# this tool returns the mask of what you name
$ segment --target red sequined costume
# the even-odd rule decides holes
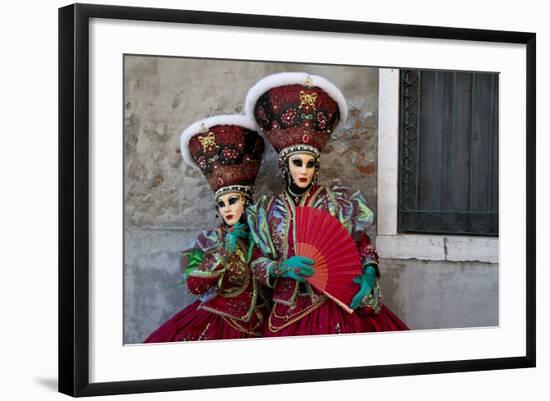
[[[299,196],[289,196],[287,192],[274,196],[262,196],[249,211],[248,220],[251,232],[263,256],[252,261],[251,266],[262,283],[273,289],[273,307],[264,331],[264,336],[283,336],[401,330],[409,328],[386,307],[382,305],[379,285],[378,256],[365,231],[373,220],[373,215],[361,193],[333,183],[329,186],[312,185]],[[317,159],[333,132],[346,119],[347,107],[343,95],[335,85],[321,77],[304,73],[281,73],[269,76],[259,81],[248,93],[245,106],[246,114],[255,120],[268,140],[278,153],[281,167],[285,168],[289,155],[309,153]],[[357,245],[363,266],[371,265],[375,268],[377,277],[371,293],[363,299],[360,307],[350,314],[331,299],[316,290],[307,282],[302,284],[292,278],[274,277],[270,272],[276,272],[279,265],[296,254],[294,248],[296,207],[306,206],[325,210],[338,220],[349,232]]]
[[[268,312],[258,281],[253,274],[248,263],[249,253],[248,244],[240,239],[233,254],[227,256],[224,247],[224,240],[228,230],[223,226],[209,232],[205,231],[200,234],[193,248],[184,252],[183,264],[189,266],[189,258],[201,261],[186,269],[185,275],[188,288],[194,295],[205,295],[206,301],[198,300],[179,312],[152,333],[145,341],[146,343],[180,341],[244,338],[261,336],[264,323],[264,317]],[[254,258],[260,256],[258,249],[253,247],[250,256]]]

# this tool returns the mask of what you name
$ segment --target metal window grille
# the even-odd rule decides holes
[[[400,70],[399,206],[399,231],[406,233],[423,233],[498,236],[498,74],[410,70]]]

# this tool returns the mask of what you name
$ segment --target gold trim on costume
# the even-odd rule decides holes
[[[229,326],[238,331],[255,337],[259,337],[261,336],[261,332],[256,332],[248,330],[243,327],[236,321],[232,319],[221,316],[221,317]],[[259,322],[253,329],[257,329],[259,325],[260,327],[262,322]]]
[[[209,278],[217,278],[221,276],[222,276],[225,271],[225,268],[223,269],[212,271],[204,271],[196,270],[190,271],[187,275],[188,277]]]
[[[201,309],[220,316],[238,320],[245,322],[249,322],[252,315],[257,308],[257,307],[261,307],[264,305],[257,305],[258,287],[257,279],[253,276],[253,288],[252,299],[251,304],[247,311],[247,313],[243,316],[237,316],[212,308],[208,306],[204,303],[198,305],[197,309]]]
[[[276,306],[274,306],[269,317],[268,322],[268,327],[270,331],[275,333],[292,324],[304,317],[323,304],[329,297],[323,296],[319,298],[319,302],[312,304],[303,310],[292,315],[287,315],[283,317],[278,317],[275,311]],[[274,315],[276,318],[286,320],[286,322],[282,325],[277,327],[273,326],[272,319]]]

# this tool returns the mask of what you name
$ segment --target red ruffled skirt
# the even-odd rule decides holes
[[[392,331],[408,330],[407,326],[386,306],[382,305],[380,312],[376,313],[370,308],[360,308],[350,315],[334,302],[328,299],[318,307],[301,317],[299,311],[304,310],[310,302],[308,298],[299,298],[293,311],[289,312],[287,306],[280,304],[275,305],[265,327],[263,335],[266,337],[329,334]]]
[[[197,308],[202,302],[196,301],[179,312],[154,331],[144,342],[149,343],[208,340],[233,339],[256,337],[260,336],[261,332],[261,328],[257,319],[252,318],[249,323],[238,321],[204,310]]]

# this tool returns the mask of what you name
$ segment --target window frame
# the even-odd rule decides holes
[[[476,235],[428,234],[398,233],[399,193],[399,137],[400,69],[380,68],[379,73],[378,166],[378,196],[377,200],[378,208],[376,248],[381,258],[406,259],[418,259],[422,260],[459,262],[464,261],[476,261],[490,263],[499,263],[499,237]]]
[[[489,131],[487,147],[481,155],[487,168],[485,180],[489,180],[488,185],[498,192],[498,184],[493,181],[498,178],[498,164],[495,172],[493,162],[486,163],[494,157],[495,144],[498,150],[498,104],[498,73],[409,69],[400,69],[400,95],[399,180],[399,201],[398,228],[401,233],[486,236],[498,237],[498,205],[495,210],[491,198],[494,192],[490,190],[484,195],[474,189],[475,183],[472,177],[477,176],[482,172],[483,168],[479,159],[475,159],[474,153],[481,149],[474,146],[475,127],[483,120],[480,110],[474,109],[474,103],[484,105],[483,99],[475,100],[474,89],[478,80],[483,88],[483,81],[490,77],[491,81],[490,105],[491,113],[488,119]],[[423,82],[433,79],[437,80],[438,72],[444,79],[439,85],[442,91],[449,90],[452,95],[447,106],[451,109],[440,112],[449,113],[450,122],[446,129],[443,125],[447,119],[438,117],[433,120],[445,130],[439,146],[453,146],[453,141],[467,140],[465,147],[451,149],[445,148],[452,159],[454,155],[465,151],[470,160],[467,168],[461,172],[466,173],[467,183],[465,205],[457,207],[455,193],[449,201],[455,204],[449,209],[441,204],[441,189],[447,187],[446,182],[450,182],[448,174],[459,165],[462,159],[456,159],[451,171],[441,159],[449,155],[445,152],[439,155],[432,153],[425,155],[426,150],[420,142],[433,142],[433,133],[425,132],[424,102],[430,103],[424,92]],[[466,124],[458,116],[461,97],[457,94],[459,75],[467,75],[470,80],[469,86],[471,91],[468,120]],[[426,184],[422,169],[431,166],[429,170],[433,172],[440,170],[448,179],[436,178],[435,174],[427,180],[432,191],[439,191],[430,195],[432,202],[431,206],[426,205],[426,200],[422,201],[420,194],[425,192],[420,188]],[[469,133],[462,139],[458,127],[462,125],[469,127]],[[479,202],[486,203],[484,210],[479,209]],[[434,79],[424,75],[429,73],[435,73]],[[463,224],[455,227],[457,217]],[[427,219],[427,227],[419,222]],[[405,175],[410,179],[409,183],[404,179]],[[467,204],[467,211],[461,208]],[[426,161],[426,156],[434,158]],[[470,206],[470,201],[478,206]],[[498,194],[494,199],[498,203]],[[434,85],[436,92],[438,84]],[[440,205],[435,207],[434,202]],[[462,193],[463,188],[457,192]]]

